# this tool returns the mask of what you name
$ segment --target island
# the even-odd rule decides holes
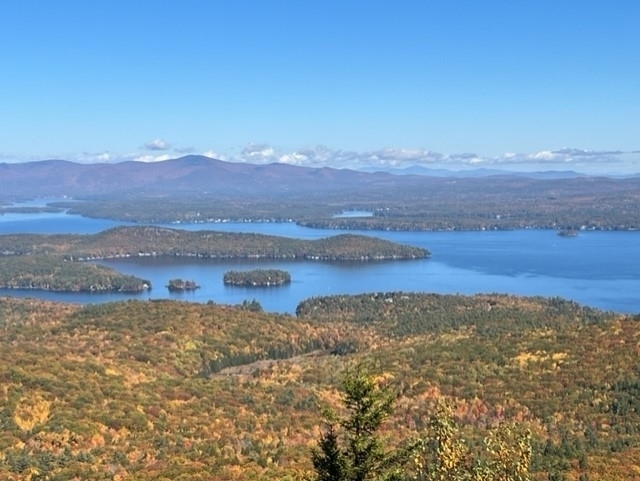
[[[179,278],[177,279],[171,279],[166,287],[172,292],[190,291],[198,289],[200,287],[195,281],[191,280],[184,280]]]
[[[61,292],[102,292],[139,293],[151,289],[151,282],[134,276],[119,273],[109,267],[88,263],[77,262],[67,259],[61,255],[32,255],[22,256],[8,255],[0,256],[0,288],[7,289],[28,289]]]
[[[578,235],[578,231],[573,229],[565,229],[558,231],[557,235],[561,237],[571,238],[573,237],[577,237]]]
[[[428,258],[431,254],[426,249],[400,244],[369,236],[350,234],[342,234],[315,240],[307,240],[260,234],[207,231],[187,231],[155,226],[127,226],[112,228],[96,234],[14,234],[0,235],[0,254],[16,256],[60,254],[73,261],[91,261],[135,257],[174,257],[216,259],[244,258],[299,259],[321,261],[360,261],[409,260]]]
[[[257,269],[246,271],[227,271],[222,278],[225,285],[229,285],[251,287],[263,287],[282,286],[291,282],[291,275],[286,271],[274,269]]]
[[[109,292],[138,293],[152,288],[149,281],[120,273],[98,264],[102,260],[150,257],[165,257],[197,259],[297,259],[318,262],[375,262],[391,260],[408,260],[429,258],[430,254],[426,249],[404,245],[364,235],[343,234],[315,240],[304,240],[268,235],[211,231],[187,231],[154,226],[128,226],[109,229],[96,234],[0,234],[0,288],[47,290],[65,292]],[[195,290],[199,287],[194,282],[176,279],[165,286],[171,291]],[[280,285],[277,275],[275,280],[263,285]]]

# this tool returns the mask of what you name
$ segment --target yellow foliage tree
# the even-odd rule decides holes
[[[415,452],[414,463],[415,470],[414,479],[418,481],[530,481],[531,446],[531,433],[512,424],[503,424],[489,432],[484,440],[484,450],[473,453],[459,433],[459,429],[454,420],[451,407],[441,402],[430,422],[430,429],[426,436],[422,438],[419,447]]]

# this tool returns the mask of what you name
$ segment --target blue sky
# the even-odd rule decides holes
[[[85,1],[3,0],[0,9],[0,162],[58,158],[87,162],[162,159],[199,152],[229,160],[260,162],[280,161],[304,165],[345,167],[421,165],[457,169],[474,167],[511,168],[519,170],[564,169],[597,172],[640,172],[640,36],[638,32],[640,1],[476,1],[468,0],[426,1],[274,1],[135,0]]]

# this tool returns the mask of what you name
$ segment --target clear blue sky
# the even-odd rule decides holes
[[[84,161],[164,158],[190,152],[214,155],[233,160],[267,161],[278,160],[313,165],[354,166],[359,163],[488,166],[501,163],[519,168],[561,165],[595,170],[640,171],[640,139],[640,1],[545,0],[333,1],[80,0],[72,1],[2,0],[0,8],[0,161],[14,161],[55,157]]]

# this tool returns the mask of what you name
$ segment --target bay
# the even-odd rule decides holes
[[[68,302],[95,303],[126,299],[153,299],[170,298],[188,301],[236,304],[255,298],[267,311],[293,313],[301,300],[314,296],[389,291],[407,291],[468,294],[483,293],[506,293],[531,296],[561,297],[601,309],[627,313],[640,313],[640,232],[583,231],[577,237],[565,238],[547,230],[517,230],[511,231],[431,232],[347,231],[382,238],[395,242],[427,248],[432,254],[432,258],[423,260],[356,263],[326,263],[311,261],[253,260],[211,260],[141,258],[106,261],[102,263],[116,269],[151,281],[153,290],[138,295],[63,293],[36,291],[0,290],[0,295],[28,296]],[[95,233],[125,223],[102,219],[91,219],[64,213],[41,213],[37,214],[7,214],[0,216],[0,234],[17,233]],[[218,222],[198,224],[171,224],[165,226],[179,229],[258,233],[306,239],[315,239],[335,235],[346,231],[303,228],[293,223],[251,223]],[[222,281],[224,271],[275,267],[292,273],[291,285],[269,288],[250,288],[225,286]],[[202,287],[193,292],[169,293],[165,286],[172,277],[194,280]]]

